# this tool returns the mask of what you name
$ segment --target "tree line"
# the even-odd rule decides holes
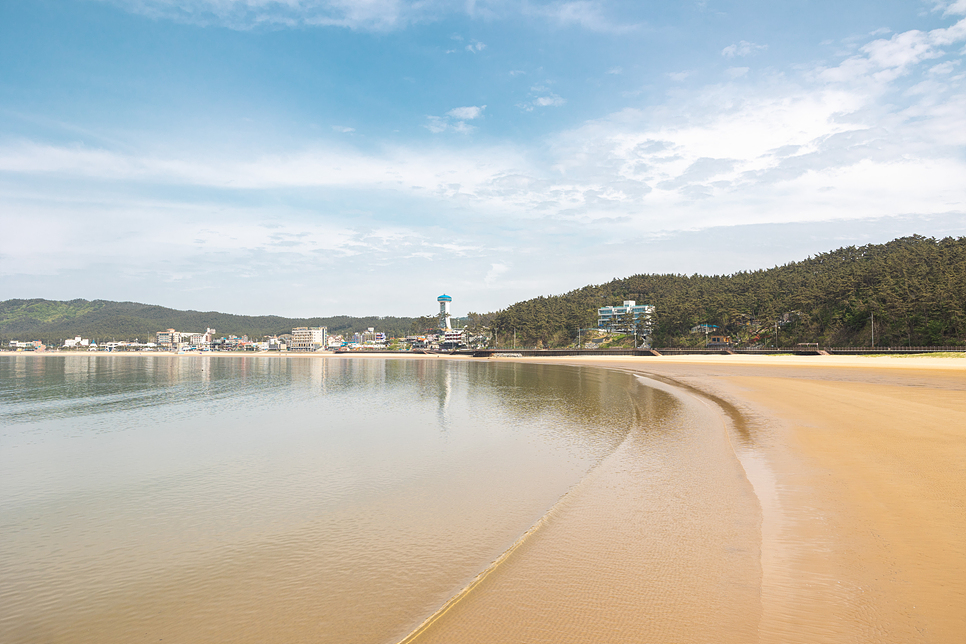
[[[715,325],[738,345],[787,347],[806,342],[830,346],[871,346],[874,332],[876,346],[916,346],[961,345],[966,343],[966,237],[936,239],[915,235],[883,244],[846,247],[774,268],[723,275],[640,274],[554,296],[543,296],[520,302],[487,316],[491,331],[502,346],[515,330],[517,346],[561,347],[574,344],[579,329],[596,328],[598,308],[631,300],[657,307],[651,346],[685,346],[701,344],[706,338],[689,332],[699,324]]]

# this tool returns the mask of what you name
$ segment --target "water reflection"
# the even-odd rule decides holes
[[[623,440],[635,419],[630,397],[636,385],[629,376],[594,370],[505,363],[303,357],[105,356],[0,356],[0,563],[1,641],[105,642],[157,638],[184,640],[379,642],[399,638],[478,573]]]

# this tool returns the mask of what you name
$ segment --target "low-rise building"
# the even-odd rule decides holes
[[[19,341],[9,341],[9,349],[13,351],[42,351],[46,350],[46,346],[39,340],[37,341],[29,341],[25,342]]]
[[[466,346],[466,333],[464,329],[449,329],[444,332],[440,342],[440,349],[447,350],[457,349]]]

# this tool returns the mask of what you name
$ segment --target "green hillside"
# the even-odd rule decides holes
[[[774,268],[719,276],[642,274],[581,288],[562,295],[538,297],[511,305],[502,311],[483,315],[470,314],[470,325],[496,331],[502,341],[515,331],[517,346],[565,346],[574,344],[578,330],[596,327],[596,308],[629,300],[656,306],[653,346],[699,346],[706,338],[688,333],[696,324],[715,324],[743,346],[792,346],[801,342],[816,342],[826,346],[870,346],[873,315],[878,346],[966,345],[966,237],[938,239],[913,236],[878,245],[847,247]],[[39,299],[0,301],[0,339],[59,341],[77,335],[94,339],[152,339],[158,330],[204,331],[207,326],[217,329],[218,335],[246,335],[255,338],[289,332],[295,326],[328,326],[330,333],[346,334],[374,327],[392,336],[403,336],[432,322],[435,318],[371,317],[286,318],[277,316],[244,316],[213,312],[183,311],[139,303],[96,300],[53,301]]]
[[[216,328],[218,335],[247,335],[253,338],[288,333],[296,326],[327,326],[331,334],[344,334],[363,330],[371,326],[392,336],[405,335],[409,330],[412,318],[339,316],[324,318],[288,318],[277,316],[245,316],[214,312],[184,311],[140,303],[97,300],[54,301],[41,299],[21,300],[14,299],[0,302],[0,338],[5,343],[10,339],[55,342],[77,335],[97,340],[144,340],[153,339],[157,331],[172,328],[182,331],[203,332],[207,327]]]
[[[541,297],[517,303],[495,314],[492,323],[503,339],[515,330],[518,346],[562,346],[574,343],[578,328],[596,327],[596,308],[620,304],[624,299],[655,305],[657,321],[652,346],[682,346],[703,344],[706,338],[688,333],[697,324],[716,324],[742,344],[775,346],[777,325],[777,346],[792,346],[800,342],[817,342],[827,346],[870,346],[874,314],[876,343],[880,346],[966,345],[966,237],[938,239],[913,236],[878,245],[843,248],[776,268],[716,276],[657,274],[637,275],[555,296]]]

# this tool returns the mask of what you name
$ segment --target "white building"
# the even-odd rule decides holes
[[[169,329],[157,333],[157,344],[164,348],[169,348],[176,347],[183,342],[182,338],[185,334],[178,332],[174,329]]]
[[[456,349],[466,345],[466,334],[465,329],[461,329],[455,330],[451,329],[446,331],[445,331],[441,339],[440,347],[443,349]]]
[[[653,319],[655,308],[650,305],[637,305],[635,301],[624,301],[622,306],[609,306],[598,309],[598,329],[610,332],[620,331],[625,332],[633,331],[635,327],[645,327],[648,336]]]
[[[65,348],[87,347],[90,343],[90,339],[84,339],[83,340],[81,336],[77,336],[73,339],[69,339],[65,340],[63,347]]]
[[[209,348],[216,332],[215,329],[207,328],[205,333],[179,332],[174,329],[168,329],[165,331],[157,332],[157,345],[167,349],[178,348],[185,344],[201,348]]]
[[[326,339],[327,331],[327,327],[297,327],[292,330],[292,340],[288,348],[293,351],[316,351],[327,347],[327,343]]]
[[[189,339],[190,345],[198,347],[205,348],[210,346],[216,332],[215,329],[207,328],[205,333],[191,333]]]

